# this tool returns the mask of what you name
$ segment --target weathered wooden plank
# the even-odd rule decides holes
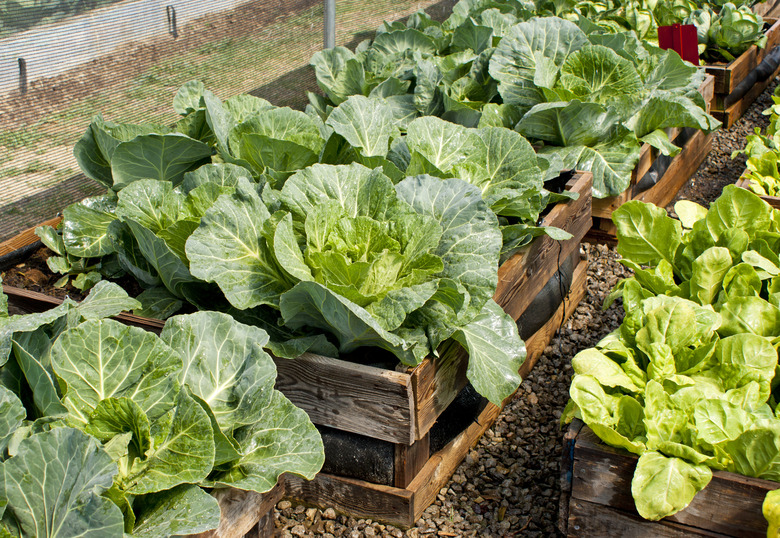
[[[716,471],[709,485],[696,495],[689,507],[663,520],[728,536],[751,538],[760,538],[766,535],[766,524],[761,508],[766,492],[780,488],[780,483]],[[631,494],[631,483],[637,459],[635,455],[603,445],[589,428],[582,428],[575,443],[571,495],[572,503],[577,500],[603,505],[638,517]]]
[[[559,509],[557,527],[562,535],[567,533],[572,484],[572,475],[574,456],[574,450],[577,437],[584,424],[581,420],[575,418],[569,425],[563,439],[562,447],[561,468],[559,483],[561,492],[559,503]]]
[[[273,525],[273,510],[276,504],[283,498],[285,490],[284,476],[273,489],[263,494],[231,488],[224,488],[213,491],[213,496],[218,500],[221,512],[221,518],[219,526],[214,530],[188,536],[190,538],[241,538],[250,533],[258,531],[259,525],[266,529],[268,521]],[[268,536],[266,533],[261,536]]]
[[[49,226],[56,227],[61,221],[61,217],[58,216],[43,222],[37,226],[32,227],[9,239],[1,243],[0,244],[0,257],[9,254],[14,251],[39,241],[38,237],[35,233],[35,229],[39,226]]]
[[[714,117],[723,123],[723,128],[729,129],[743,116],[755,101],[772,82],[780,72],[780,66],[765,80],[757,83],[739,100],[724,110],[721,106],[717,106],[710,112]],[[722,102],[723,98],[720,97],[715,100]]]
[[[582,260],[575,268],[569,292],[553,316],[532,336],[526,340],[527,356],[519,371],[522,378],[526,377],[530,372],[559,328],[573,312],[586,294],[587,268],[587,261]]]
[[[395,444],[394,473],[394,486],[401,488],[406,488],[419,473],[423,468],[430,456],[430,435],[426,434],[423,438],[411,445],[399,444]]]
[[[770,205],[776,209],[780,209],[780,197],[772,196],[763,196],[759,196]],[[751,182],[745,178],[740,178],[736,184],[739,187],[750,191],[749,183]]]
[[[410,374],[354,363],[307,353],[293,360],[275,358],[278,373],[276,387],[296,405],[306,411],[314,423],[353,432],[391,442],[412,444],[416,436],[413,409],[415,404]]]
[[[591,195],[592,177],[591,173],[579,173],[566,187],[580,194],[579,199],[565,204],[558,204],[543,221],[544,226],[555,226],[569,231],[574,237],[561,243],[545,235],[537,238],[531,245],[508,260],[499,268],[499,281],[494,299],[516,321],[557,270],[558,260],[565,260],[579,245],[591,224]]]
[[[762,2],[755,5],[752,8],[753,11],[758,14],[765,18],[772,17],[780,17],[780,0],[769,0],[771,1]]]
[[[479,418],[441,450],[432,456],[426,465],[410,485],[408,489],[414,492],[413,499],[413,519],[409,521],[408,525],[412,525],[422,514],[424,510],[434,502],[441,488],[445,486],[454,472],[462,461],[488,428],[492,426],[502,410],[489,402],[484,410],[480,413]]]
[[[724,535],[664,521],[660,522],[652,522],[603,505],[591,503],[577,499],[572,499],[569,509],[568,528],[567,537],[597,538],[629,537],[634,538],[685,538],[693,536],[701,536],[713,538],[726,538]]]
[[[409,526],[414,523],[413,502],[414,494],[411,490],[374,484],[364,481],[320,473],[313,480],[308,481],[294,475],[285,476],[287,497],[323,508],[332,506],[337,512],[347,513],[356,517],[370,518],[376,521],[382,521],[396,525]]]

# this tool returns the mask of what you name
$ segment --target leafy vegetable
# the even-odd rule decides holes
[[[332,343],[332,351],[346,354],[364,346],[380,347],[394,354],[403,363],[414,366],[451,336],[469,348],[471,380],[478,392],[499,403],[519,385],[517,369],[525,354],[512,320],[493,303],[501,239],[495,216],[488,208],[478,189],[458,179],[440,179],[423,175],[405,179],[396,185],[378,170],[352,165],[316,165],[290,176],[279,194],[279,210],[272,214],[263,199],[248,183],[238,186],[235,193],[221,196],[205,215],[199,228],[188,238],[186,250],[194,276],[217,283],[231,304],[240,311],[265,306],[294,337],[271,343],[274,352],[287,357],[289,340],[301,340],[322,332]],[[503,337],[487,346],[484,331],[496,332]],[[292,356],[302,351],[295,345]]]
[[[306,415],[273,388],[276,372],[272,359],[262,350],[268,338],[264,330],[238,323],[225,313],[203,312],[171,318],[160,336],[104,318],[136,304],[114,284],[100,282],[80,305],[69,300],[45,313],[6,317],[0,326],[0,346],[4,363],[0,371],[0,407],[5,418],[0,425],[0,446],[4,448],[0,468],[0,502],[5,508],[3,525],[22,536],[120,536],[124,533],[146,537],[203,532],[215,528],[221,519],[217,501],[198,487],[228,487],[264,492],[270,490],[283,472],[293,472],[312,479],[324,460],[321,439]]]
[[[407,129],[407,145],[412,140],[412,130],[418,116],[434,116],[472,128],[499,127],[512,128],[540,144],[546,178],[555,177],[563,167],[593,171],[595,197],[616,196],[628,186],[632,169],[638,160],[641,143],[648,142],[667,154],[679,152],[663,130],[673,126],[712,130],[720,124],[705,112],[703,100],[697,91],[704,74],[674,54],[640,41],[632,32],[609,33],[597,27],[584,30],[571,21],[555,17],[530,17],[534,13],[519,4],[474,4],[464,1],[442,25],[421,16],[409,20],[408,26],[384,24],[373,41],[362,43],[354,53],[342,47],[316,53],[311,61],[326,97],[310,94],[309,114],[317,114],[326,124],[356,148],[362,148],[360,159],[386,157],[402,170],[425,161],[399,162],[396,146],[388,149],[388,142]],[[382,102],[369,110],[369,99]],[[356,124],[364,131],[362,139],[355,129]],[[449,173],[464,176],[460,168]]]
[[[640,454],[631,489],[640,515],[648,519],[660,519],[683,509],[710,480],[712,468],[773,480],[780,479],[777,469],[780,425],[775,413],[778,397],[773,381],[778,364],[777,348],[780,320],[777,297],[779,214],[751,192],[729,185],[708,210],[689,202],[679,202],[675,208],[682,222],[669,218],[664,210],[637,201],[625,204],[613,214],[623,264],[634,270],[634,276],[617,284],[608,301],[621,296],[626,315],[620,328],[603,339],[596,347],[579,353],[572,361],[575,372],[570,391],[572,400],[565,416],[579,415],[604,442]]]

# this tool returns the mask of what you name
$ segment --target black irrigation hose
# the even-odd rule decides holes
[[[4,271],[14,266],[23,261],[33,254],[37,250],[43,246],[42,241],[36,241],[36,242],[26,245],[7,254],[0,256],[0,271]]]
[[[748,74],[746,78],[736,86],[732,92],[727,96],[724,102],[724,109],[726,109],[738,101],[757,83],[765,81],[774,73],[780,63],[780,46],[776,46],[770,51],[766,55],[760,64]]]

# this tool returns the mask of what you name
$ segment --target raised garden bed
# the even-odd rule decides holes
[[[501,409],[489,402],[471,424],[445,446],[426,459],[420,458],[421,446],[429,446],[427,440],[408,448],[406,461],[423,465],[406,487],[381,485],[362,480],[324,473],[320,473],[310,482],[292,476],[286,478],[287,496],[304,502],[322,507],[331,507],[356,517],[369,518],[405,527],[412,526],[430,504],[434,502],[441,488],[445,486],[462,460],[499,415]],[[586,292],[586,261],[581,261],[575,270],[568,296],[545,326],[526,341],[529,356],[521,369],[521,375],[527,375],[557,329],[574,310]]]
[[[288,487],[291,494],[314,504],[328,504],[355,515],[364,513],[366,497],[373,498],[373,488],[389,488],[392,508],[368,508],[367,515],[402,525],[412,525],[415,519],[434,499],[438,489],[430,484],[444,484],[466,453],[498,415],[499,407],[489,405],[482,410],[477,421],[431,456],[429,431],[466,384],[467,354],[460,346],[450,345],[412,369],[400,371],[310,354],[305,354],[295,360],[276,359],[278,374],[276,387],[296,405],[306,411],[315,424],[393,444],[392,486],[381,486],[357,479],[361,493],[333,498],[321,494],[319,487],[291,478]],[[557,204],[543,219],[543,225],[560,227],[574,236],[563,243],[544,235],[501,265],[498,272],[499,282],[494,298],[515,320],[519,319],[549,282],[554,279],[562,261],[576,257],[570,290],[565,300],[555,307],[550,317],[527,337],[528,356],[519,373],[526,376],[560,325],[574,310],[585,292],[585,262],[579,262],[579,245],[591,223],[591,173],[576,172],[565,186],[580,195],[577,200]],[[38,293],[4,286],[10,305],[28,311],[46,310],[61,300]],[[160,331],[163,322],[122,314],[123,321],[154,331]],[[323,483],[352,479],[321,474]],[[13,246],[23,247],[21,239],[13,239]],[[30,242],[36,235],[25,232]]]
[[[659,154],[658,150],[647,144],[642,145],[639,161],[632,172],[631,182],[627,190],[616,196],[593,200],[593,226],[585,238],[588,242],[615,244],[616,240],[616,230],[611,218],[613,212],[626,202],[636,200],[652,203],[660,207],[668,205],[696,171],[712,148],[713,134],[690,128],[683,129],[674,128],[666,130],[670,140],[683,149],[673,158]],[[699,90],[707,103],[712,99],[715,78],[708,76],[702,84]]]
[[[188,535],[188,538],[262,538],[272,536],[274,531],[274,507],[285,495],[284,475],[276,486],[268,492],[261,494],[251,491],[245,491],[232,488],[218,489],[213,492],[214,497],[218,500],[221,512],[221,520],[217,529],[193,535]]]
[[[759,196],[770,205],[776,209],[780,209],[780,197],[764,195]],[[750,180],[745,178],[741,178],[737,181],[736,185],[741,188],[753,191],[750,188]]]
[[[780,44],[780,19],[764,16],[765,24],[769,26],[766,30],[767,42],[765,48],[758,48],[755,44],[729,64],[704,65],[707,73],[715,77],[715,83],[714,94],[710,113],[724,124],[724,128],[730,128],[747,110],[754,101],[780,72],[780,64],[772,68],[768,63],[760,69],[757,69],[772,50]]]
[[[671,537],[694,536],[749,538],[764,538],[767,534],[767,523],[762,514],[762,504],[768,491],[780,488],[780,483],[715,470],[710,484],[697,494],[687,508],[658,522],[642,519],[636,511],[631,493],[631,483],[638,456],[602,443],[588,427],[575,420],[569,428],[564,441],[562,469],[562,489],[559,529],[567,536],[640,536]]]

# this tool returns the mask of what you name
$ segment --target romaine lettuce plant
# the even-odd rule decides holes
[[[314,165],[290,176],[277,196],[269,200],[247,182],[239,183],[234,193],[221,195],[203,217],[200,225],[188,239],[185,247],[193,276],[218,284],[239,319],[248,316],[268,325],[273,353],[292,358],[309,348],[331,356],[348,354],[364,346],[386,349],[406,365],[416,365],[448,339],[454,339],[469,351],[468,377],[478,392],[497,404],[514,392],[520,381],[517,371],[526,353],[513,321],[493,300],[502,240],[496,217],[483,200],[481,190],[459,179],[442,179],[424,175],[407,178],[395,184],[377,168],[373,170],[356,163],[349,165]]]
[[[631,488],[640,515],[656,520],[682,510],[710,480],[711,468],[780,481],[776,468],[780,460],[780,422],[777,411],[778,396],[774,379],[778,364],[777,348],[780,341],[780,213],[746,190],[729,185],[708,210],[691,202],[677,202],[675,209],[681,220],[670,218],[663,209],[636,201],[625,204],[613,214],[618,236],[618,251],[623,257],[621,263],[634,270],[634,277],[621,281],[606,302],[622,297],[626,316],[620,328],[596,345],[573,358],[574,375],[566,418],[578,414],[604,442],[640,455]]]
[[[778,161],[780,157],[780,137],[778,133],[778,123],[780,116],[780,98],[776,89],[772,97],[773,105],[762,113],[770,116],[770,121],[765,134],[761,134],[761,128],[755,128],[754,134],[746,136],[746,148],[733,152],[732,158],[744,153],[747,157],[746,168],[742,178],[749,180],[750,189],[755,193],[764,196],[780,196],[780,171],[778,171]]]
[[[5,410],[0,425],[0,499],[3,510],[1,526],[18,536],[123,536],[155,537],[202,532],[216,527],[221,519],[218,503],[201,488],[233,487],[262,493],[271,489],[283,472],[293,472],[312,479],[324,461],[322,441],[307,416],[273,388],[276,368],[263,347],[268,338],[263,330],[238,323],[225,313],[203,312],[171,318],[160,336],[104,318],[133,307],[136,302],[114,284],[100,282],[80,305],[69,300],[52,310],[38,314],[0,318],[0,405]]]

